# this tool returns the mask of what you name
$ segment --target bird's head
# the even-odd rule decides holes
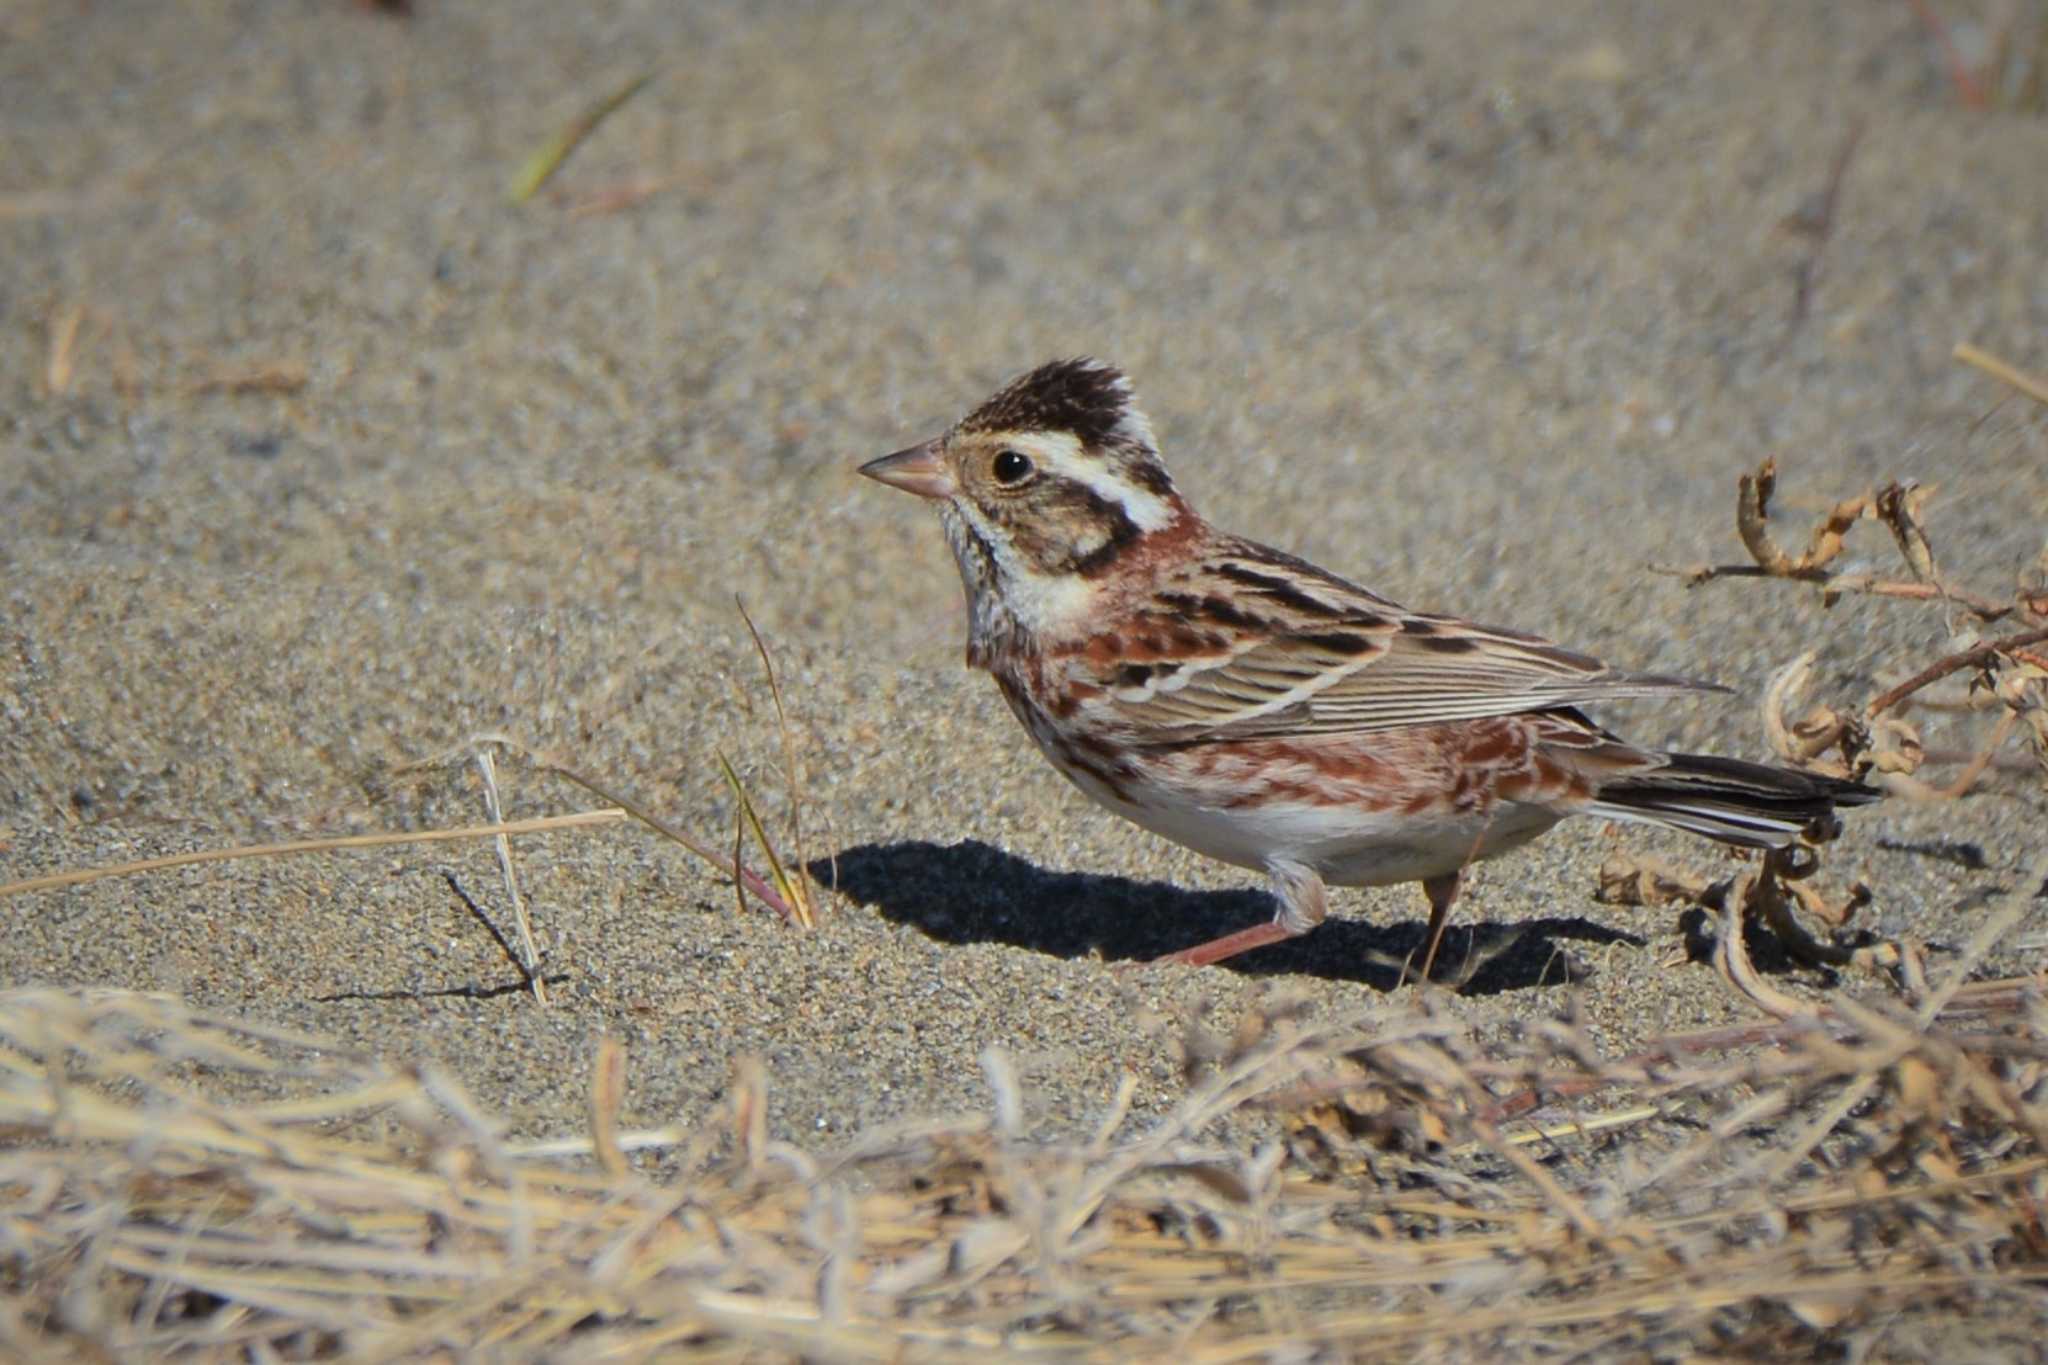
[[[1146,538],[1173,529],[1194,516],[1161,462],[1151,424],[1134,403],[1129,383],[1117,369],[1090,358],[1051,361],[1010,383],[941,436],[860,466],[862,474],[937,503],[971,594],[995,590],[1023,598],[1018,605],[1028,609],[1033,592],[1056,598],[1104,576]]]

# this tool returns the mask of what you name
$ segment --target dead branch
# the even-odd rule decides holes
[[[1804,912],[1831,928],[1844,928],[1873,898],[1868,885],[1853,882],[1846,892],[1829,896],[1810,882],[1819,865],[1814,848],[1798,844],[1771,851],[1726,878],[1712,879],[1650,858],[1618,853],[1602,862],[1595,900],[1611,905],[1697,907],[1717,916],[1736,911],[1742,923],[1762,923],[1769,927],[1791,959],[1811,967],[1875,970],[1894,966],[1900,954],[1893,944],[1846,948],[1818,939],[1804,928],[1793,911]],[[1746,957],[1734,961],[1722,960],[1724,974],[1736,980],[1748,974]]]
[[[1938,680],[1966,668],[1983,668],[2003,656],[2011,655],[2029,646],[2048,642],[2048,628],[2041,628],[1982,643],[1939,660],[1903,682],[1881,694],[1867,705],[1866,713],[1874,718],[1907,697]]]
[[[1912,481],[1897,481],[1836,503],[1813,528],[1806,549],[1796,556],[1783,549],[1772,533],[1769,510],[1778,475],[1775,459],[1768,458],[1753,472],[1739,476],[1736,516],[1737,532],[1753,562],[1749,564],[1703,564],[1688,566],[1651,564],[1650,571],[1684,579],[1689,587],[1724,578],[1775,578],[1814,584],[1821,589],[1823,605],[1831,605],[1846,593],[1956,604],[1987,623],[2015,615],[2033,625],[2047,621],[2048,595],[2021,585],[2010,598],[2002,600],[1946,582],[1938,573],[1932,544],[1925,528],[1924,513],[1936,490]],[[1865,573],[1840,574],[1827,567],[1842,554],[1849,533],[1857,522],[1868,519],[1884,523],[1890,532],[1911,577],[1902,581]]]

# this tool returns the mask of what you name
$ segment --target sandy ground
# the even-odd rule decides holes
[[[743,593],[782,667],[807,777],[810,854],[837,857],[843,892],[811,935],[735,910],[730,885],[674,847],[630,826],[523,840],[516,854],[556,1001],[539,1009],[462,897],[510,928],[490,845],[441,845],[207,866],[0,900],[0,978],[159,990],[449,1065],[529,1133],[579,1126],[588,1058],[605,1033],[629,1044],[629,1123],[707,1115],[739,1053],[766,1057],[781,1131],[827,1143],[883,1118],[985,1103],[978,1053],[1010,1048],[1043,1132],[1089,1122],[1129,1068],[1146,1112],[1176,1093],[1178,1020],[1281,991],[1333,1012],[1381,1000],[1423,927],[1419,892],[1347,893],[1317,935],[1219,969],[1115,973],[1105,961],[1162,952],[1270,913],[1251,881],[1098,813],[1038,759],[987,681],[960,668],[958,588],[936,527],[918,506],[854,477],[854,463],[932,433],[1010,374],[1055,354],[1094,352],[1131,370],[1183,485],[1214,520],[1345,570],[1398,599],[1534,629],[1625,664],[1720,677],[1747,695],[1612,714],[1635,737],[1761,757],[1756,691],[1774,667],[1815,645],[1818,692],[1855,703],[1943,649],[1942,612],[1737,582],[1690,591],[1645,564],[1734,558],[1734,477],[1774,452],[1793,519],[1889,476],[1939,482],[1937,545],[1959,578],[1998,592],[2039,553],[2048,509],[2048,421],[1947,355],[1960,338],[2048,370],[2048,123],[1960,108],[1908,6],[1450,3],[1359,7],[444,3],[400,21],[339,0],[161,6],[14,0],[0,32],[0,880],[193,848],[484,820],[474,764],[394,771],[491,731],[549,750],[719,844],[732,832],[721,750],[783,819],[774,718],[732,599]],[[1588,823],[1482,872],[1447,947],[1487,962],[1452,1008],[1504,1023],[1581,1004],[1607,1046],[1740,1015],[1707,967],[1672,963],[1676,915],[1596,905],[1594,871],[1617,837]],[[2039,779],[2005,772],[1966,802],[1861,813],[1826,873],[1877,888],[1871,925],[1955,945],[2041,840]],[[589,102],[643,70],[656,75],[531,204],[506,199],[518,161]],[[1794,273],[1814,241],[1790,229],[1861,127],[1805,320],[1793,325]],[[532,817],[601,803],[506,756],[507,815]],[[1720,865],[1704,846],[1628,833],[1621,844]],[[232,379],[302,366],[296,392],[240,391]],[[1873,527],[1851,552],[1881,566],[1891,552]]]

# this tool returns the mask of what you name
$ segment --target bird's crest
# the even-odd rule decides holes
[[[1109,364],[1087,357],[1051,361],[1013,381],[962,420],[960,432],[1054,431],[1071,433],[1091,447],[1134,446],[1156,453],[1155,440],[1147,418],[1135,407],[1131,387],[1123,373]]]

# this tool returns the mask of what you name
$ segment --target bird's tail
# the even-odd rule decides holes
[[[1665,767],[1612,780],[1601,786],[1589,812],[1613,819],[1650,823],[1692,832],[1723,843],[1749,848],[1781,848],[1805,833],[1830,824],[1837,808],[1861,805],[1880,799],[1881,792],[1858,783],[1794,770],[1711,756],[1673,754]]]

